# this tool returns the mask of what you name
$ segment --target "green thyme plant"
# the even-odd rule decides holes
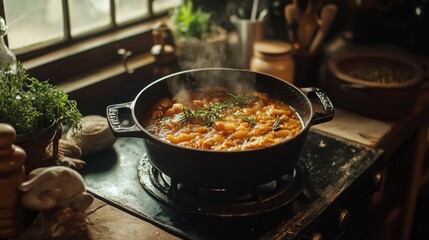
[[[187,0],[186,3],[174,9],[171,19],[176,28],[175,31],[179,38],[193,38],[202,39],[206,36],[210,34],[212,25],[212,14],[208,12],[205,12],[199,7],[195,9],[191,0]]]
[[[80,122],[82,115],[78,109],[76,101],[68,99],[68,95],[61,89],[45,81],[40,81],[33,77],[29,77],[22,64],[18,62],[16,69],[7,64],[3,64],[0,69],[0,122],[12,125],[15,129],[18,135],[30,135],[35,133],[44,128],[48,127],[53,123],[55,119],[60,119],[63,124],[75,129],[80,129]]]

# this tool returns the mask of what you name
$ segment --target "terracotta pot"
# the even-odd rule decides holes
[[[50,126],[32,135],[17,136],[15,144],[19,146],[25,150],[27,157],[25,164],[25,169],[27,174],[33,170],[37,168],[43,167],[54,166],[58,157],[58,144],[60,137],[61,139],[62,128],[58,121],[54,121]],[[48,146],[54,148],[50,151],[47,151]]]
[[[383,120],[395,120],[407,115],[413,111],[419,94],[419,90],[424,80],[424,72],[422,67],[412,60],[405,57],[388,53],[366,52],[351,52],[338,55],[328,60],[325,79],[321,85],[329,95],[336,106],[367,116]]]

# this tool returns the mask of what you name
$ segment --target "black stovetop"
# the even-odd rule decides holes
[[[143,139],[133,138],[119,138],[112,148],[85,158],[87,166],[81,171],[89,191],[104,200],[142,219],[152,223],[182,238],[195,239],[291,239],[297,236],[316,219],[347,189],[371,168],[382,152],[354,143],[336,138],[318,131],[310,130],[300,158],[299,163],[305,170],[305,189],[296,199],[285,206],[267,213],[242,217],[227,217],[209,216],[181,211],[167,206],[158,201],[146,192],[141,185],[138,176],[138,167],[145,152]]]

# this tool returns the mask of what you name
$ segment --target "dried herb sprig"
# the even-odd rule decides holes
[[[245,106],[251,101],[255,99],[256,98],[252,96],[248,96],[241,94],[237,95],[231,92],[228,93],[229,96],[233,101],[234,106],[244,107]]]
[[[273,125],[273,132],[275,132],[281,129],[280,124],[280,120],[279,116],[276,116],[276,119]]]
[[[243,120],[249,123],[251,127],[252,126],[253,126],[257,124],[256,119],[253,117],[249,117],[244,115],[238,114],[234,114],[235,117],[239,119]]]
[[[220,119],[224,118],[224,113],[227,109],[231,109],[235,106],[239,106],[242,107],[248,104],[254,97],[239,95],[230,92],[228,95],[230,98],[230,100],[224,101],[215,102],[215,103],[209,106],[196,109],[192,110],[186,107],[183,108],[183,113],[179,121],[189,123],[195,122],[199,122],[203,125],[207,126],[211,126],[215,124]]]
[[[181,122],[185,122],[189,123],[194,122],[198,122],[198,121],[202,123],[202,125],[208,126],[212,126],[215,122],[222,118],[223,118],[223,112],[227,109],[232,108],[232,105],[228,102],[216,102],[215,104],[207,107],[199,108],[195,110],[192,110],[186,107],[183,108],[183,113],[180,120]]]

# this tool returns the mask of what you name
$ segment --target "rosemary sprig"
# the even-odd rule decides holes
[[[234,106],[238,106],[242,107],[247,105],[249,101],[250,101],[255,98],[254,97],[248,96],[242,95],[244,94],[237,95],[231,92],[228,93],[228,94],[231,98],[233,101]]]
[[[257,124],[256,119],[254,117],[250,117],[243,115],[239,114],[235,114],[233,115],[239,119],[243,120],[249,123],[251,127],[252,126],[253,126]]]
[[[180,117],[179,118],[179,122],[186,122],[190,123],[195,117],[195,113],[194,115],[193,111],[186,107],[183,107],[182,113]]]
[[[279,116],[276,116],[276,119],[273,125],[273,131],[275,132],[281,129],[280,124],[280,120]]]
[[[233,93],[228,93],[228,94],[232,101],[223,101],[217,102],[209,106],[196,109],[192,110],[186,107],[183,108],[183,112],[181,116],[179,121],[189,123],[195,122],[199,122],[203,125],[207,126],[211,126],[215,124],[220,119],[224,118],[224,113],[227,109],[231,109],[235,106],[239,106],[242,107],[248,104],[254,97],[252,97],[241,95],[237,95]]]

